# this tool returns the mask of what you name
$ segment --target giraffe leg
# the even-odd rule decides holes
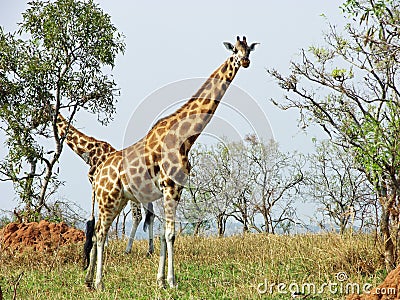
[[[153,236],[154,230],[154,221],[155,217],[153,209],[153,205],[150,201],[146,210],[146,218],[145,223],[148,223],[148,239],[149,249],[147,255],[147,257],[151,256],[154,252],[154,234]]]
[[[176,287],[176,284],[174,272],[174,252],[175,230],[175,221],[173,220],[166,220],[166,229],[165,233],[167,250],[168,256],[168,268],[167,281],[170,287],[172,288]]]
[[[164,235],[166,247],[167,252],[168,256],[168,268],[167,281],[170,287],[172,288],[176,287],[176,284],[174,270],[174,252],[175,230],[175,218],[176,208],[180,194],[181,188],[174,185],[170,186],[166,186],[163,191],[164,197],[165,224],[165,231]],[[160,256],[159,274],[160,276],[161,262],[161,253]],[[164,255],[164,265],[163,274],[164,276],[165,262],[165,253]]]
[[[165,233],[165,224],[163,224],[162,231],[160,235],[160,255],[158,272],[157,277],[157,283],[160,288],[165,288],[165,272],[166,254],[167,246],[166,242]]]
[[[108,228],[99,228],[96,244],[97,252],[97,262],[96,275],[95,288],[100,291],[104,290],[104,286],[102,280],[102,275],[104,260],[103,255],[104,257],[104,247],[107,234]]]
[[[86,287],[90,290],[92,290],[94,289],[93,282],[95,266],[97,258],[96,235],[95,233],[93,236],[93,242],[94,246],[92,248],[90,252],[90,260],[87,272],[85,279],[85,283]]]
[[[149,227],[149,242],[148,240],[149,245],[149,249],[147,254],[148,258],[150,256],[154,253],[154,220],[155,216],[153,215],[150,220]]]
[[[140,207],[140,205],[136,202],[132,200],[130,201],[131,207],[132,216],[133,222],[132,227],[128,241],[127,247],[126,248],[125,253],[128,254],[131,252],[132,246],[134,239],[138,226],[141,221],[142,217]]]

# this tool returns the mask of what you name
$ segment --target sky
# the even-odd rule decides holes
[[[94,115],[79,111],[74,125],[86,134],[108,142],[118,149],[127,146],[144,135],[157,118],[171,112],[193,94],[201,84],[229,55],[222,42],[227,41],[234,43],[237,35],[246,36],[249,43],[256,42],[260,43],[250,57],[251,63],[249,68],[240,70],[214,117],[203,138],[217,139],[223,135],[233,134],[237,139],[253,130],[263,138],[273,138],[279,142],[282,151],[299,151],[305,153],[312,151],[312,137],[325,138],[320,128],[312,128],[306,133],[297,127],[298,110],[281,111],[268,100],[272,98],[279,102],[283,100],[284,93],[267,73],[266,69],[276,69],[285,74],[289,73],[290,60],[299,60],[300,49],[323,44],[323,32],[328,31],[328,22],[342,26],[347,22],[339,8],[341,1],[308,0],[304,1],[289,0],[273,1],[223,1],[205,0],[197,2],[181,1],[96,1],[105,12],[110,15],[113,23],[125,36],[126,48],[125,54],[118,56],[112,73],[122,95],[118,98],[117,111],[112,122],[107,126],[102,126]],[[90,215],[91,188],[87,178],[88,166],[69,148],[65,147],[60,160],[60,179],[66,182],[57,195],[80,205]],[[22,20],[21,13],[27,9],[27,2],[0,0],[0,25],[7,31],[16,31],[18,22]],[[0,210],[11,210],[19,204],[9,182],[0,182]],[[4,136],[0,135],[0,159],[5,156]],[[307,211],[310,207],[305,205],[302,210]],[[227,128],[227,133],[223,132],[222,128]]]

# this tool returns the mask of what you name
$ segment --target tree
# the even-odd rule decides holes
[[[323,141],[316,145],[316,153],[308,155],[309,169],[310,170],[306,176],[306,185],[309,187],[304,191],[307,198],[319,205],[318,210],[324,217],[328,217],[329,221],[339,228],[342,235],[349,226],[354,226],[356,221],[362,230],[366,220],[374,218],[373,213],[376,207],[374,191],[372,186],[367,180],[365,174],[357,169],[354,158],[341,148],[327,141]]]
[[[246,154],[249,158],[251,167],[252,185],[252,198],[251,203],[254,210],[252,217],[252,227],[258,231],[263,231],[267,233],[275,233],[277,228],[282,228],[285,232],[297,222],[294,206],[295,198],[300,192],[300,185],[304,180],[303,170],[305,163],[304,156],[296,152],[291,154],[280,152],[278,143],[273,140],[266,142],[260,141],[254,136],[247,136],[246,140],[247,144],[247,149]],[[259,228],[255,225],[254,218],[259,213],[263,219],[263,225]]]
[[[208,157],[209,151],[205,144],[198,144],[190,151],[190,164],[192,168],[192,172],[190,172],[186,185],[182,193],[180,204],[177,209],[178,218],[180,218],[186,223],[186,227],[190,230],[192,230],[192,234],[196,236],[200,234],[201,230],[207,228],[210,220],[213,216],[210,204],[213,200],[209,191],[208,181],[210,180],[209,171],[211,162]]]
[[[214,219],[216,224],[218,237],[225,234],[227,219],[232,216],[233,208],[233,200],[236,189],[230,188],[230,180],[227,155],[227,151],[225,147],[225,143],[220,143],[216,145],[210,146],[199,144],[190,151],[190,160],[192,169],[188,178],[187,185],[181,199],[182,205],[178,206],[181,215],[190,223],[194,224],[194,234],[202,227],[209,226],[208,219]]]
[[[104,67],[113,67],[116,55],[124,50],[123,38],[111,22],[110,16],[104,13],[93,1],[59,0],[55,1],[31,1],[29,7],[23,14],[23,20],[19,25],[18,32],[6,33],[0,27],[0,128],[5,132],[8,151],[6,156],[1,162],[1,180],[11,180],[24,206],[24,210],[32,218],[40,217],[43,208],[47,208],[48,199],[61,183],[57,179],[56,165],[61,154],[65,137],[57,135],[56,120],[59,110],[68,108],[69,112],[68,121],[72,121],[77,111],[81,109],[98,114],[99,121],[105,124],[110,120],[115,110],[114,104],[117,94],[116,84],[106,72]]]
[[[399,23],[400,10],[398,1],[384,0],[347,0],[342,8],[349,21],[344,31],[340,33],[335,26],[331,25],[330,30],[325,36],[326,47],[311,46],[308,51],[301,51],[302,61],[291,63],[291,75],[285,76],[275,70],[268,71],[277,81],[281,88],[287,91],[286,102],[279,104],[274,100],[272,101],[283,109],[299,108],[301,125],[306,127],[310,123],[318,123],[334,141],[354,156],[359,169],[363,171],[374,188],[381,205],[380,229],[385,250],[385,261],[387,271],[393,269],[396,263],[396,255],[399,215],[400,161],[400,142],[399,61],[400,55],[399,36],[400,38]]]
[[[221,171],[216,171],[223,175],[224,189],[220,191],[222,199],[226,199],[223,203],[230,203],[231,211],[229,215],[238,222],[242,224],[243,233],[249,232],[251,224],[252,211],[251,202],[253,186],[252,166],[249,155],[247,155],[247,148],[243,141],[233,142],[225,141],[225,145],[221,145],[219,149],[221,153],[215,156],[220,159],[217,165],[221,167]]]
[[[201,145],[191,152],[192,173],[189,177],[188,187],[184,194],[182,208],[184,217],[189,220],[193,220],[197,217],[198,225],[203,225],[202,220],[212,217],[216,223],[218,235],[223,236],[225,232],[227,220],[231,218],[242,224],[243,232],[253,231],[273,233],[279,227],[285,230],[296,222],[293,203],[295,194],[299,193],[299,185],[304,178],[302,171],[304,164],[304,158],[296,152],[292,155],[281,153],[278,148],[278,144],[274,141],[264,142],[259,140],[254,136],[247,136],[244,141],[234,142],[226,140],[214,146]],[[261,216],[263,220],[262,226],[257,224],[256,219]]]

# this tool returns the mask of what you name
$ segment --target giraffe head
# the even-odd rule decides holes
[[[250,52],[255,50],[255,46],[259,44],[260,43],[253,43],[249,46],[248,46],[245,35],[241,41],[239,36],[237,36],[237,40],[235,46],[228,42],[223,43],[228,50],[233,52],[234,55],[236,59],[236,63],[239,65],[244,66],[242,67],[247,68],[249,66],[250,62],[249,58]]]

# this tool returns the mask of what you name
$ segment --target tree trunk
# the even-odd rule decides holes
[[[346,227],[346,221],[345,221],[342,219],[341,218],[340,225],[340,235],[343,235],[345,233]]]
[[[382,212],[381,216],[380,227],[383,239],[384,247],[384,253],[385,265],[387,272],[392,271],[395,267],[395,249],[391,235],[390,224],[390,212],[388,208],[388,201],[387,197],[381,196],[380,199],[382,206]]]
[[[243,229],[243,233],[248,233],[249,232],[248,221],[247,223],[247,218],[244,219]]]
[[[39,196],[39,200],[38,205],[36,209],[36,211],[40,216],[41,214],[42,207],[45,206],[45,200],[47,188],[51,178],[53,171],[52,173],[53,164],[49,163],[46,168],[46,172],[44,177]]]
[[[266,212],[262,212],[262,214],[264,221],[264,232],[266,233],[270,233],[270,229],[272,226],[272,224],[270,224],[268,216]]]
[[[198,236],[200,231],[200,228],[202,224],[202,221],[198,221],[200,222],[196,222],[195,225],[193,233],[193,236]]]
[[[27,178],[25,182],[24,194],[23,201],[25,204],[25,210],[28,214],[31,212],[34,194],[33,186],[33,182],[36,171],[37,162],[36,159],[32,159],[34,160],[29,160],[29,164],[31,165],[31,169],[29,175],[28,173]]]
[[[59,159],[61,155],[62,149],[62,145],[59,140],[56,136],[58,137],[57,131],[55,123],[53,123],[53,130],[55,134],[56,141],[56,148],[55,152],[53,156],[50,160],[44,159],[42,160],[45,162],[46,166],[46,172],[42,183],[40,192],[39,197],[38,206],[36,207],[36,211],[39,215],[40,217],[43,206],[46,206],[45,200],[46,196],[47,189],[53,174],[53,169],[56,163]]]
[[[217,225],[218,235],[219,237],[223,237],[225,232],[226,220],[225,216],[222,214],[217,216]]]
[[[243,200],[244,208],[242,216],[243,216],[243,233],[247,233],[249,232],[248,219],[248,204],[246,199],[244,198]]]

